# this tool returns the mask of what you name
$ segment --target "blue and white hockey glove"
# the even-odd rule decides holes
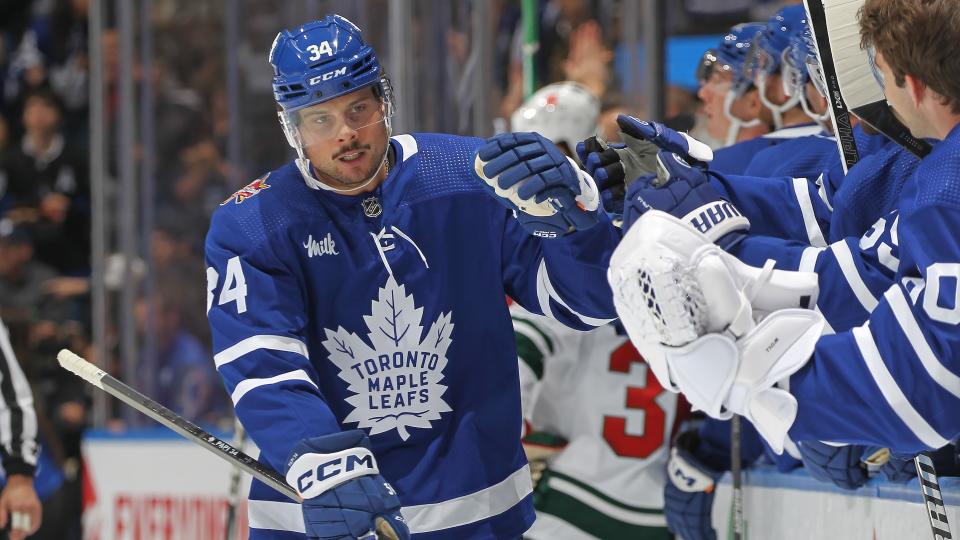
[[[501,203],[514,210],[520,223],[533,235],[545,238],[556,238],[575,230],[587,229],[598,222],[599,192],[592,178],[578,167],[574,161],[566,156],[548,139],[536,133],[507,133],[494,136],[478,149],[475,156],[475,172]]]
[[[657,155],[658,171],[656,176],[650,175],[639,178],[628,190],[624,206],[623,227],[626,231],[641,215],[652,209],[669,213],[706,235],[708,239],[727,250],[741,239],[749,228],[749,220],[731,203],[722,197],[710,183],[708,175],[700,168],[692,167],[678,154],[662,151]]]
[[[685,540],[716,540],[716,534],[711,525],[711,514],[717,480],[722,476],[722,471],[710,467],[703,462],[711,457],[711,449],[700,439],[696,430],[691,430],[678,435],[667,465],[668,480],[664,493],[664,512],[669,530]],[[725,454],[729,461],[729,451]]]
[[[840,488],[854,490],[864,485],[869,478],[867,467],[863,460],[865,447],[857,445],[834,446],[818,441],[800,441],[798,446],[805,468],[812,477],[820,481],[832,483]]]
[[[301,495],[306,534],[309,539],[371,539],[405,540],[410,538],[409,530],[400,512],[401,504],[394,490],[379,473],[376,461],[370,449],[368,437],[362,430],[351,430],[304,440],[296,445],[287,461],[286,481]]]
[[[626,115],[621,114],[616,118],[622,134],[637,139],[649,141],[664,151],[679,154],[688,162],[694,165],[703,166],[713,160],[713,151],[709,146],[691,137],[685,133],[678,132],[660,123],[645,121]]]

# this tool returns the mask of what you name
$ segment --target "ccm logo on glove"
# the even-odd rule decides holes
[[[375,458],[368,449],[359,447],[328,454],[310,453],[299,456],[295,459],[286,476],[286,481],[299,492],[302,497],[306,499],[315,497],[349,480],[362,476],[379,473]]]

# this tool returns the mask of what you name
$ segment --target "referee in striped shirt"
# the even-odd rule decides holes
[[[6,485],[0,493],[0,530],[9,527],[9,540],[21,540],[37,531],[41,523],[41,504],[34,488],[33,479],[37,463],[38,449],[37,439],[38,425],[30,386],[14,355],[6,326],[0,320],[0,454],[6,477]]]

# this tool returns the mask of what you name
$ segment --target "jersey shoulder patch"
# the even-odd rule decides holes
[[[220,206],[226,205],[232,202],[235,204],[240,204],[264,190],[272,187],[266,182],[272,173],[269,172],[264,175],[256,179],[242,188],[235,192],[221,203]]]

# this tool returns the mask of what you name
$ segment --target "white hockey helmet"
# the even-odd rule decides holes
[[[572,155],[578,143],[596,134],[597,124],[600,112],[600,102],[580,84],[572,81],[564,81],[545,86],[528,98],[511,116],[511,127],[512,131],[537,132],[557,144],[564,143]]]

